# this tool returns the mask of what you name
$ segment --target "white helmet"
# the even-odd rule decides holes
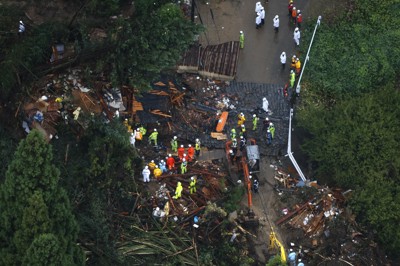
[[[171,153],[170,155],[169,153],[169,157],[172,157]]]
[[[183,162],[187,161],[185,160],[187,159],[183,158]]]
[[[270,126],[274,126],[274,125],[271,121]]]
[[[243,116],[245,115],[241,112],[240,115]]]
[[[243,34],[243,31],[240,31],[240,34]]]
[[[267,132],[270,133],[270,130],[268,128]]]
[[[233,153],[233,150],[230,150],[229,153]]]
[[[240,139],[243,139],[243,136],[240,136]]]
[[[296,26],[295,31],[298,31],[300,29],[297,27]]]
[[[197,137],[196,142],[199,142],[199,139]]]
[[[189,144],[188,147],[191,147],[191,144]]]
[[[276,14],[275,18],[279,18],[278,14],[277,16]]]
[[[183,146],[185,145],[181,145],[181,148],[185,147]]]
[[[240,126],[243,128],[246,126],[243,124]]]
[[[177,136],[174,136],[173,138],[174,140],[177,139]]]
[[[296,11],[299,13],[302,11],[300,10]]]
[[[154,160],[151,160],[151,163],[154,163]]]
[[[256,117],[256,114],[253,114],[253,117]]]
[[[263,101],[267,101],[267,100],[264,96]]]
[[[194,180],[194,176],[193,177],[192,175],[191,180]]]
[[[183,154],[184,157],[186,157],[186,154]]]
[[[162,164],[164,161],[165,160],[161,160]]]
[[[252,176],[251,175],[247,176],[250,178],[248,179],[252,179]]]
[[[267,116],[265,120],[268,121],[269,119]]]
[[[148,169],[148,166],[145,166],[145,169]]]
[[[156,168],[158,168],[157,164],[155,167]]]
[[[135,130],[140,131],[140,129],[138,128]]]

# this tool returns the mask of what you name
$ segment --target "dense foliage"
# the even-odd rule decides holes
[[[19,265],[23,262],[27,265],[46,265],[53,262],[59,265],[83,264],[83,254],[76,242],[78,231],[78,227],[71,210],[69,200],[65,191],[59,185],[60,172],[52,162],[52,150],[40,132],[32,131],[20,144],[7,171],[5,183],[1,186],[0,197],[1,218],[0,223],[0,260],[2,265]]]
[[[398,1],[366,1],[355,0],[353,8],[337,16],[330,25],[322,24],[318,30],[306,72],[302,104],[298,117],[300,125],[306,129],[309,135],[308,139],[303,147],[316,164],[316,175],[321,182],[353,189],[354,193],[351,204],[361,222],[376,233],[377,238],[392,255],[398,255],[400,231],[398,224],[400,220],[400,198],[399,194],[400,162],[398,154],[400,147],[400,128],[399,89],[397,79],[399,75],[400,50],[398,45],[400,34],[398,27],[399,17],[392,14],[394,10],[399,7]]]
[[[200,27],[194,24],[184,16],[178,5],[170,3],[172,1],[160,0],[155,1],[139,0],[135,2],[135,16],[131,19],[127,20],[123,19],[118,20],[113,35],[112,34],[116,47],[115,51],[110,55],[110,61],[112,65],[114,81],[123,82],[128,82],[141,88],[146,88],[150,82],[165,68],[173,67],[184,51],[193,43],[195,34],[199,33]]]

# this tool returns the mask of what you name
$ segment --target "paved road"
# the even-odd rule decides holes
[[[286,52],[289,61],[291,56],[295,53],[299,55],[295,48],[293,37],[294,25],[290,23],[287,8],[288,1],[269,0],[269,3],[262,2],[266,12],[265,25],[260,29],[256,30],[255,25],[255,4],[257,0],[246,1],[232,0],[226,0],[219,3],[216,1],[210,1],[208,5],[206,4],[197,3],[199,13],[197,17],[197,23],[202,22],[207,28],[205,33],[200,36],[200,40],[204,45],[209,44],[215,44],[233,40],[238,40],[239,36],[239,31],[243,29],[245,36],[245,46],[240,55],[236,81],[241,82],[247,82],[277,84],[282,85],[286,83],[289,75],[289,66],[282,72],[279,57],[282,51]],[[279,15],[280,19],[280,28],[279,33],[275,34],[272,24],[272,20],[275,15]],[[308,0],[303,0],[295,5],[300,11],[308,5]],[[304,17],[308,16],[302,12]]]

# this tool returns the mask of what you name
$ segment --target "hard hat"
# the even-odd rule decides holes
[[[278,14],[277,16],[276,14],[275,18],[279,18]]]
[[[291,69],[290,73],[294,73],[293,69],[292,71]]]
[[[171,153],[170,155],[169,153],[169,157],[172,157]]]
[[[297,27],[296,26],[295,31],[298,31],[300,29]]]
[[[248,179],[252,179],[252,176],[251,175],[247,176],[250,178]]]
[[[154,160],[151,160],[151,163],[154,163]]]
[[[291,252],[294,250],[292,249],[288,250]]]
[[[183,158],[183,162],[187,161],[185,160],[187,159]]]
[[[181,182],[176,183],[179,185],[181,185]]]
[[[158,168],[157,164],[155,167],[156,168]]]
[[[243,136],[240,136],[240,139],[243,139]]]
[[[267,120],[268,122],[269,118],[267,116],[265,120]]]
[[[270,126],[274,126],[274,125],[271,121]]]
[[[81,110],[81,107],[78,107],[77,110]]]
[[[191,144],[189,144],[188,147],[191,147]]]
[[[267,101],[267,100],[264,96],[263,101]]]
[[[131,133],[131,136],[135,135],[133,134],[135,133]]]
[[[298,10],[298,13],[302,12],[300,11],[302,10]]]
[[[233,153],[233,150],[230,150],[229,153]]]
[[[162,164],[164,161],[165,160],[161,160]]]
[[[161,209],[158,207],[156,207],[156,211],[159,211]]]
[[[177,139],[177,136],[174,136],[173,139]]]
[[[256,117],[256,114],[253,114],[253,117]]]
[[[186,155],[187,154],[183,154],[184,158]]]
[[[125,117],[125,121],[128,121],[127,117],[126,119]]]
[[[299,259],[298,258],[298,262],[301,262],[303,260]]]
[[[294,10],[296,10],[296,7],[293,7]]]
[[[236,131],[234,127],[233,129],[230,130],[233,132],[235,132]]]
[[[140,131],[140,129],[138,128],[135,130]]]
[[[157,129],[154,129],[154,132],[157,132]]]
[[[270,133],[270,130],[268,128],[267,132]]]
[[[191,180],[194,180],[194,176],[193,177],[192,175]]]
[[[244,116],[244,114],[242,113],[239,114],[242,116]]]
[[[148,166],[145,166],[145,169],[148,169]]]
[[[181,145],[181,148],[185,147],[183,146],[185,145]]]
[[[243,31],[240,31],[240,34],[243,34]]]
[[[285,51],[284,53],[283,51],[282,54],[286,55]]]
[[[199,142],[199,139],[197,137],[196,142]]]
[[[244,123],[243,125],[242,123],[241,127],[245,127]]]

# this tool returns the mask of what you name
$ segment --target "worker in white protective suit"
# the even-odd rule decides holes
[[[299,46],[300,39],[301,35],[298,27],[296,27],[294,31],[294,40],[296,44],[296,46]]]
[[[268,101],[264,96],[263,100],[262,107],[264,111],[268,113],[269,111],[269,103]]]
[[[135,147],[135,143],[136,139],[135,137],[136,135],[136,131],[132,133],[131,134],[129,140],[131,145],[134,147]]]
[[[150,175],[151,173],[148,166],[145,166],[145,167],[142,172],[143,178],[143,182],[145,183],[150,182]]]
[[[261,2],[257,2],[255,8],[255,12],[258,13],[262,10],[260,9],[264,7],[262,5]]]

